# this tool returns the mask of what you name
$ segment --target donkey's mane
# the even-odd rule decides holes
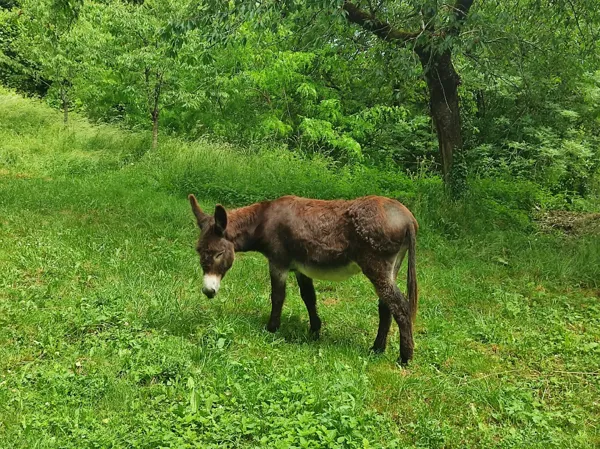
[[[248,249],[248,246],[252,244],[251,240],[253,232],[257,225],[264,209],[268,205],[268,201],[253,204],[229,211],[228,216],[227,239],[233,242],[236,251],[244,251]]]

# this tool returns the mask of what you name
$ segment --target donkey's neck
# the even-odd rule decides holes
[[[262,219],[263,211],[266,206],[266,202],[252,204],[248,206],[233,210],[228,213],[228,221],[226,233],[227,239],[233,242],[236,253],[237,252],[253,251],[257,249],[258,242],[258,238],[256,234],[256,230]]]

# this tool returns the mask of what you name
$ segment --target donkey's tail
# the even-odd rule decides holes
[[[411,318],[411,322],[414,324],[416,317],[418,306],[418,292],[416,274],[416,225],[411,223],[408,230],[409,245],[408,250],[408,257],[407,289]]]

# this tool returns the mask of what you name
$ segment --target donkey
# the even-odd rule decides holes
[[[417,311],[416,251],[415,247],[418,224],[412,213],[400,202],[386,197],[368,196],[350,200],[319,200],[290,196],[257,203],[227,212],[223,206],[217,204],[213,216],[202,212],[194,195],[190,194],[189,200],[201,234],[196,247],[204,274],[202,292],[211,299],[217,294],[221,281],[234,262],[235,252],[258,251],[269,260],[272,309],[266,330],[274,333],[280,326],[280,320],[286,293],[286,280],[290,271],[294,272],[309,315],[310,329],[317,337],[321,327],[321,320],[317,314],[316,297],[312,279],[340,281],[361,272],[371,281],[379,298],[379,325],[377,335],[371,350],[377,353],[385,351],[392,315],[398,325],[400,333],[400,364],[405,365],[412,357],[414,348],[412,330]],[[407,279],[408,301],[396,285],[397,274],[407,251],[409,255]]]

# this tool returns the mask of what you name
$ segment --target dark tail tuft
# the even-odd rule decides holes
[[[407,289],[412,323],[414,324],[416,317],[418,306],[418,292],[416,274],[416,230],[415,226],[411,224],[408,231],[409,243],[408,253],[409,257],[408,262],[407,285]]]

